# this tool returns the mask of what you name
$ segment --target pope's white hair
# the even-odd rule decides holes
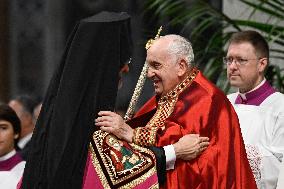
[[[191,43],[185,38],[179,35],[171,34],[163,37],[171,39],[168,48],[168,52],[172,55],[176,57],[176,61],[181,58],[183,58],[190,67],[194,60],[194,55]]]

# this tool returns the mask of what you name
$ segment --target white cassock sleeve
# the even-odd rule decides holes
[[[243,137],[246,147],[247,154],[249,161],[251,167],[256,181],[259,189],[275,189],[277,184],[277,180],[279,173],[279,168],[280,164],[283,159],[284,149],[284,116],[282,112],[275,111],[273,107],[268,107],[245,105],[234,105],[234,106],[239,118],[241,129]]]
[[[176,158],[175,150],[174,149],[173,145],[168,145],[163,147],[165,152],[166,160],[166,170],[169,170],[174,169]]]

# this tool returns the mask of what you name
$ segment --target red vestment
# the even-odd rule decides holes
[[[202,136],[206,136],[210,138],[210,145],[200,156],[193,160],[189,161],[185,161],[177,159],[175,163],[175,169],[167,171],[167,179],[166,184],[161,188],[177,189],[175,188],[194,189],[257,189],[255,182],[250,166],[248,162],[244,145],[237,116],[232,106],[224,93],[211,83],[199,72],[194,80],[179,96],[173,111],[165,122],[165,129],[157,132],[156,146],[160,147],[176,143],[183,135],[196,133]],[[153,97],[143,106],[129,123],[132,127],[141,127],[145,126],[154,114],[157,106],[156,97]]]

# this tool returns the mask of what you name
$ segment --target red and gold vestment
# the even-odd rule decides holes
[[[220,189],[256,189],[254,178],[248,162],[237,116],[231,104],[223,92],[221,91],[205,78],[200,71],[194,69],[183,82],[178,85],[175,89],[166,95],[161,97],[154,96],[139,110],[135,116],[129,123],[135,130],[134,140],[138,145],[163,147],[167,145],[176,143],[181,137],[187,134],[198,134],[202,136],[210,137],[210,145],[200,156],[195,159],[190,161],[176,160],[174,170],[167,170],[167,179],[166,184],[161,188],[166,188],[175,189],[179,188],[190,189],[205,189],[209,188]]]

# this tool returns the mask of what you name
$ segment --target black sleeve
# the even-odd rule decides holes
[[[158,177],[158,181],[160,186],[164,185],[164,184],[166,180],[166,158],[165,153],[163,148],[155,147],[147,147],[152,151],[153,151],[156,157],[156,165]]]

